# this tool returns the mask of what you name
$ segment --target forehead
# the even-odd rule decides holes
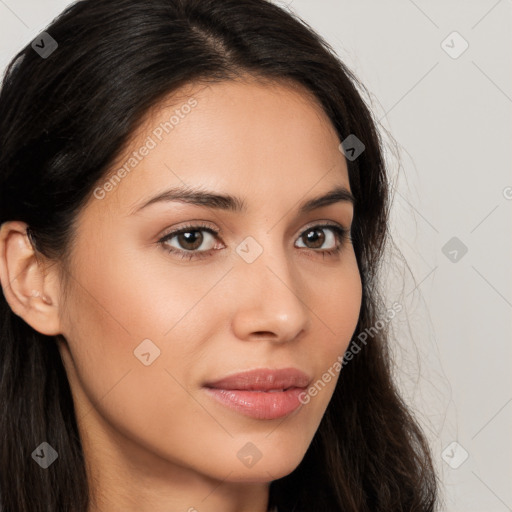
[[[294,202],[311,192],[316,193],[342,185],[349,189],[348,173],[344,157],[338,149],[339,141],[337,134],[329,119],[313,95],[301,87],[286,83],[266,83],[245,80],[220,82],[213,84],[190,84],[163,100],[150,111],[130,139],[128,145],[110,169],[110,185],[101,206],[130,212],[146,199],[167,188],[179,186],[201,187],[247,197],[247,207],[274,199],[281,204],[286,193]]]

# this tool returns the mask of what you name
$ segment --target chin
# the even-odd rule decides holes
[[[263,465],[257,469],[256,467],[244,469],[238,469],[232,472],[226,480],[231,482],[250,483],[267,483],[285,477],[294,471],[300,462],[300,459],[297,464],[287,464]]]
[[[274,449],[267,454],[262,453],[261,458],[255,462],[251,461],[246,465],[242,462],[238,463],[238,459],[234,468],[232,463],[225,467],[226,471],[222,474],[225,476],[230,470],[231,472],[226,480],[233,482],[259,483],[270,482],[285,477],[294,471],[303,459],[305,451],[297,452],[298,451],[284,453],[282,450]]]

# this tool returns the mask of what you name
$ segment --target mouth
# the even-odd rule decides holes
[[[209,396],[223,405],[242,414],[255,419],[266,420],[281,418],[290,414],[299,408],[302,404],[299,397],[307,388],[312,379],[302,371],[294,368],[287,368],[278,370],[266,369],[258,369],[229,376],[213,382],[204,383],[204,389]]]

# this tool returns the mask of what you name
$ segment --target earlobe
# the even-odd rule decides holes
[[[38,258],[27,234],[27,224],[20,221],[6,221],[0,227],[0,281],[4,295],[13,312],[37,331],[47,335],[56,335],[60,333],[60,325],[57,304],[57,291],[55,284],[54,275],[46,273],[46,267],[41,258]]]

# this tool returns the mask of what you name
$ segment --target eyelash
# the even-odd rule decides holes
[[[186,251],[171,247],[165,243],[175,237],[183,233],[199,231],[205,231],[217,237],[221,233],[204,224],[195,224],[193,225],[188,225],[164,235],[158,242],[168,253],[172,253],[181,258],[190,260],[195,259],[201,259],[209,256],[214,251],[220,249],[212,249],[205,251]],[[311,249],[313,252],[322,254],[324,258],[327,256],[337,256],[341,251],[345,241],[351,241],[351,235],[350,231],[336,224],[321,224],[311,226],[301,233],[301,236],[310,231],[317,229],[328,229],[332,230],[337,238],[338,243],[334,249],[320,250]]]

